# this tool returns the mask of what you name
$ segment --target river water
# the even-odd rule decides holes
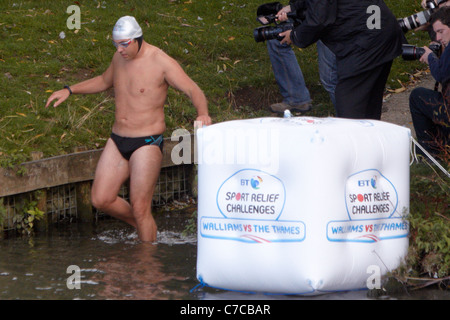
[[[158,219],[159,232],[157,244],[143,244],[137,238],[135,230],[115,220],[106,220],[95,223],[75,223],[54,227],[47,231],[36,233],[32,238],[11,236],[0,241],[0,300],[18,299],[69,300],[77,299],[94,300],[115,299],[119,300],[136,299],[216,300],[264,299],[369,299],[366,291],[331,294],[309,298],[294,296],[276,296],[243,294],[218,290],[210,288],[200,288],[193,290],[198,284],[195,271],[196,263],[196,238],[192,236],[185,236],[181,233],[185,223],[174,216],[164,215]],[[378,299],[450,299],[449,293],[438,290],[421,290],[413,293],[379,297]],[[80,282],[71,281],[78,275]]]

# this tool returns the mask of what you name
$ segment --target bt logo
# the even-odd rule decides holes
[[[369,180],[358,180],[358,186],[361,187],[370,186],[374,189],[378,188],[377,187],[377,176],[375,176]]]
[[[261,177],[257,176],[250,179],[241,179],[241,186],[250,186],[254,189],[256,190],[260,188],[260,185],[263,181]]]

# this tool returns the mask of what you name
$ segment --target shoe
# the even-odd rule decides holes
[[[280,103],[276,103],[271,105],[270,107],[270,111],[275,112],[273,113],[283,114],[285,110],[289,110],[295,112],[305,112],[310,111],[312,106],[309,102],[298,105],[290,105],[286,103],[282,102]]]

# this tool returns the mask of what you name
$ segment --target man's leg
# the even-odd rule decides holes
[[[443,98],[442,93],[426,88],[418,87],[411,92],[409,100],[410,110],[416,135],[418,141],[427,151],[433,155],[439,153],[441,146],[437,145],[436,142],[440,137],[442,140],[442,144],[445,145],[448,140],[448,130],[445,124],[449,122],[448,114],[445,109],[444,99]],[[418,154],[422,154],[421,150],[417,149]]]
[[[383,96],[392,65],[392,61],[390,61],[379,67],[379,71],[378,76],[372,87],[370,99],[367,106],[366,113],[366,118],[379,120],[381,119],[383,100]]]
[[[109,139],[97,165],[91,196],[93,206],[102,211],[114,217],[124,221],[133,226],[136,227],[135,221],[130,204],[122,198],[118,196],[119,191],[124,182],[128,179],[129,175],[128,161],[122,157],[113,141]]]
[[[267,43],[267,47],[275,78],[279,87],[281,93],[284,99],[283,102],[289,105],[299,105],[311,102],[311,99],[309,91],[306,86],[304,78],[293,49],[288,45],[282,44],[277,40],[269,40]]]
[[[340,79],[336,87],[335,95],[336,103],[335,108],[337,117],[341,118],[358,119],[365,119],[366,102],[369,89],[366,82],[366,78],[363,73],[362,75],[358,75],[344,79]]]
[[[151,212],[152,200],[155,188],[160,172],[162,160],[162,154],[158,146],[143,146],[135,151],[131,157],[129,162],[130,174],[130,200],[132,211],[136,224],[138,234],[141,241],[152,242],[156,241],[157,231],[157,227]]]
[[[344,79],[340,79],[337,85],[335,94],[336,98],[336,106],[335,106],[337,117],[355,119],[369,119],[380,120],[384,87],[390,70],[391,61],[382,65],[361,73],[349,78]]]
[[[338,80],[337,73],[337,69],[336,58],[333,52],[320,40],[317,43],[318,61],[320,80],[324,88],[328,92],[333,105],[336,105],[335,96],[335,90]]]

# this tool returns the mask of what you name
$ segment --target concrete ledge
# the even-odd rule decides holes
[[[0,168],[0,197],[23,193],[41,189],[53,187],[66,184],[94,180],[95,169],[103,149],[86,151],[44,159],[22,163],[26,171],[25,175],[19,176],[12,170]],[[179,141],[172,141],[169,137],[164,140],[164,150],[162,167],[168,167],[176,165],[172,161],[171,156],[172,150],[175,145],[179,144]],[[191,134],[191,144],[193,147],[193,137]],[[193,152],[191,152],[191,159],[193,159]],[[194,150],[192,146],[191,150]]]

